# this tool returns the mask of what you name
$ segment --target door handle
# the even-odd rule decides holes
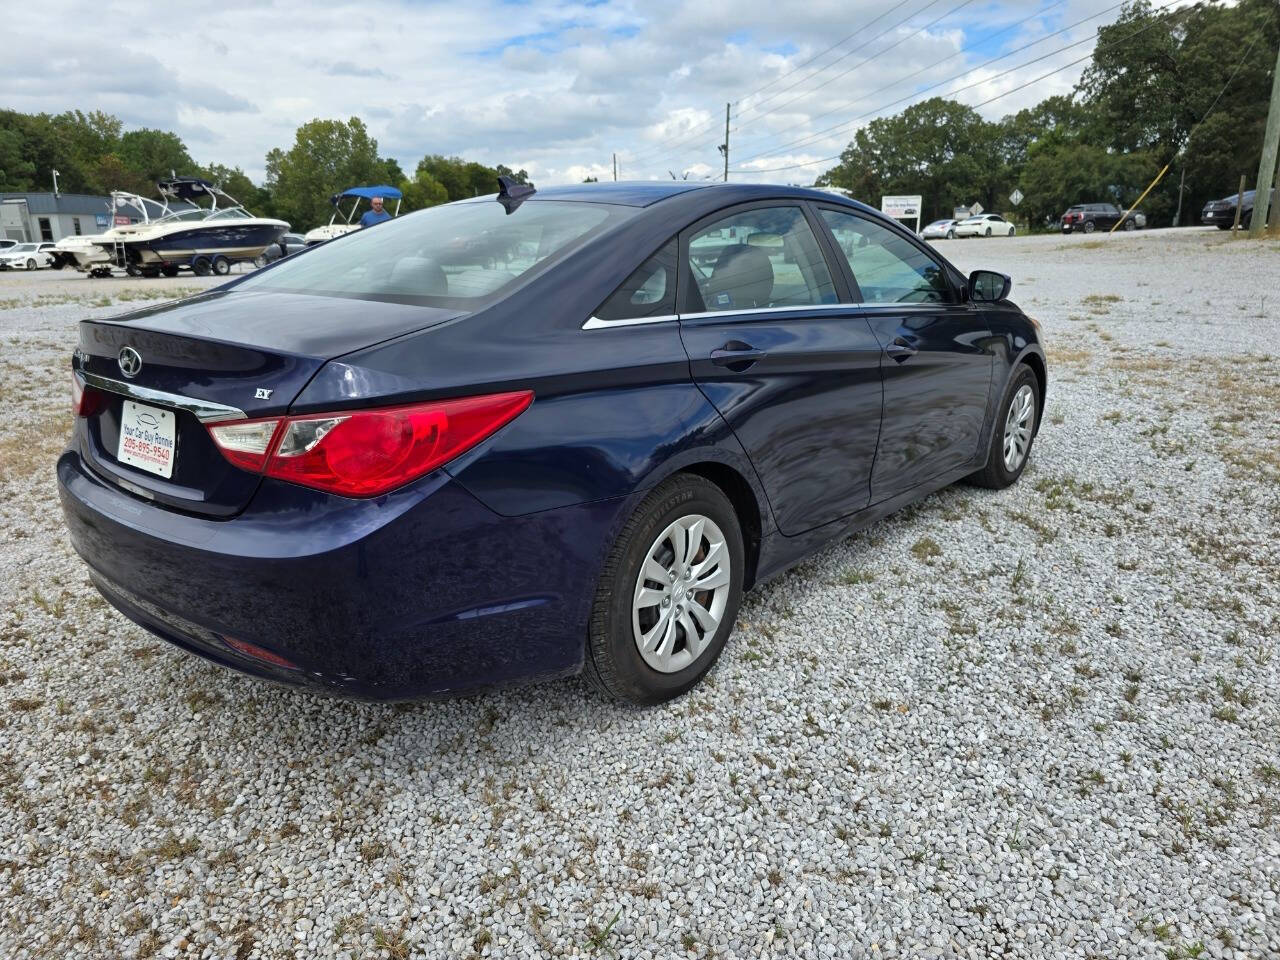
[[[918,349],[912,345],[902,337],[898,337],[884,348],[886,352],[891,358],[900,363],[911,357],[918,353]]]
[[[713,363],[720,366],[724,366],[737,372],[744,370],[767,356],[767,352],[755,348],[749,344],[735,339],[726,343],[719,348],[712,350],[710,356]]]

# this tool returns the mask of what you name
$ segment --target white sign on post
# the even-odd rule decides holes
[[[922,196],[916,195],[914,196],[882,196],[881,210],[887,215],[895,219],[914,219],[916,223],[915,232],[919,233],[922,204]]]
[[[984,210],[983,206],[976,201],[969,209],[970,216],[978,216],[982,214]]]
[[[1024,197],[1024,194],[1016,187],[1013,192],[1009,196],[1009,200],[1016,208]]]

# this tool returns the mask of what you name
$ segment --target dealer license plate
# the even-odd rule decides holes
[[[175,452],[176,422],[174,412],[125,399],[122,404],[122,413],[117,458],[119,462],[168,478],[172,476]]]

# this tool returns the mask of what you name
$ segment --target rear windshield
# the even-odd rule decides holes
[[[436,206],[366,228],[293,256],[240,282],[238,289],[271,290],[471,309],[509,294],[551,264],[605,229],[635,214],[633,209],[596,203],[528,200],[509,213],[496,200],[486,199]]]

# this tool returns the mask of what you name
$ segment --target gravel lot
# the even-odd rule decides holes
[[[129,291],[188,290],[208,281],[89,281],[52,274],[0,275],[0,530],[0,957],[362,957],[1249,957],[1280,957],[1280,287],[1280,247],[1195,229],[1126,235],[948,241],[939,246],[962,267],[990,266],[1015,276],[1014,298],[1044,323],[1050,350],[1050,396],[1045,424],[1023,481],[1000,494],[957,486],[838,544],[747,598],[735,638],[705,685],[677,703],[641,712],[603,702],[576,679],[470,699],[397,708],[328,701],[240,678],[173,650],[116,615],[92,590],[62,531],[51,469],[67,428],[67,364],[78,317],[110,314]]]

